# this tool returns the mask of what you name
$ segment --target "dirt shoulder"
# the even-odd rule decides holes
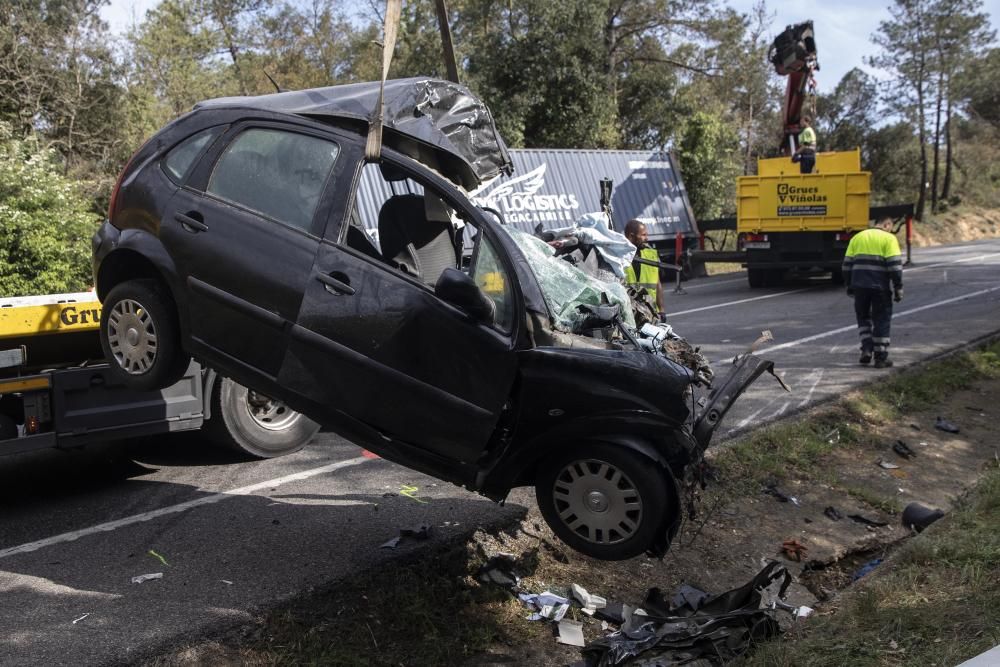
[[[966,206],[962,206],[945,212],[931,216],[925,221],[914,223],[913,244],[920,247],[956,243],[981,239],[1000,237],[1000,210]]]
[[[555,643],[552,624],[525,620],[529,612],[501,588],[476,584],[474,573],[491,555],[513,553],[527,574],[520,584],[527,591],[567,594],[573,582],[609,600],[639,605],[651,586],[670,591],[683,582],[714,593],[744,584],[770,559],[782,560],[796,577],[788,601],[818,609],[816,628],[835,615],[855,589],[866,590],[867,577],[851,585],[855,573],[864,563],[891,555],[901,545],[918,545],[900,525],[898,513],[911,500],[947,511],[946,526],[956,503],[996,461],[1000,401],[1000,345],[959,354],[918,369],[884,376],[885,380],[788,421],[761,429],[716,451],[711,459],[717,480],[702,493],[697,516],[685,524],[664,560],[641,558],[615,563],[595,561],[568,550],[548,531],[529,493],[522,491],[510,499],[529,508],[524,522],[496,535],[478,532],[468,544],[443,544],[434,551],[356,580],[308,594],[220,638],[198,641],[154,660],[157,665],[226,664],[438,665],[569,664],[580,660],[579,649]],[[876,605],[879,615],[866,617],[884,625],[858,635],[863,641],[838,657],[829,643],[806,644],[823,654],[791,653],[790,644],[806,631],[794,627],[787,639],[759,651],[758,664],[907,664],[908,636],[891,632],[891,607],[862,595],[860,604]],[[927,625],[915,641],[928,643],[953,664],[999,642],[996,605],[981,618],[994,619],[992,630],[978,622],[979,634],[963,638],[954,627],[935,635],[944,606],[910,604],[909,613]],[[989,592],[983,604],[994,604],[1000,594],[995,557],[991,569],[961,568],[940,576],[954,577],[959,592],[976,588]],[[920,568],[937,571],[934,547],[908,547],[918,555],[910,558],[908,600],[920,599]],[[574,606],[567,616],[580,621],[588,642],[612,631]],[[782,543],[794,539],[807,550],[798,562],[781,553]],[[953,435],[933,428],[938,415],[955,422],[962,431]],[[901,439],[916,455],[905,459],[892,449]],[[836,521],[823,512],[833,506],[842,518]],[[885,526],[874,526],[852,520],[850,514]],[[875,572],[891,570],[892,558]],[[937,524],[918,540],[938,533]]]

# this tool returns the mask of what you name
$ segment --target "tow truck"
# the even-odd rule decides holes
[[[70,449],[112,440],[203,429],[209,441],[253,457],[270,458],[299,450],[319,431],[319,424],[275,401],[192,361],[181,381],[161,391],[137,392],[115,382],[104,360],[98,337],[101,305],[93,291],[82,293],[0,298],[0,457],[43,449]]]
[[[692,259],[695,264],[707,261],[737,261],[746,265],[749,287],[756,288],[779,284],[788,272],[828,272],[836,284],[842,284],[841,266],[850,239],[854,234],[867,228],[870,220],[893,218],[896,232],[905,224],[908,263],[911,250],[913,205],[870,206],[870,172],[862,171],[860,150],[817,153],[814,167],[810,173],[801,173],[799,164],[792,160],[798,149],[805,101],[813,94],[815,86],[813,75],[819,68],[813,22],[808,21],[788,26],[773,42],[768,57],[778,75],[788,77],[782,111],[782,138],[777,149],[778,157],[758,159],[758,174],[739,177],[737,185],[737,217],[698,222],[703,239],[706,231],[736,228],[738,249],[734,252],[704,252],[704,240]]]

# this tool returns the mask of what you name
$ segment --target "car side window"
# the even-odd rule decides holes
[[[469,274],[483,291],[496,304],[495,327],[506,332],[511,330],[513,319],[513,302],[510,278],[499,259],[495,248],[473,223],[449,205],[445,197],[432,187],[415,180],[389,163],[369,164],[363,166],[358,192],[348,225],[342,235],[341,243],[369,257],[387,270],[395,270],[416,279],[432,289],[446,268],[457,268]]]
[[[227,147],[216,164],[208,184],[207,193],[259,213],[270,218],[308,232],[312,232],[312,221],[324,187],[339,153],[339,146],[334,142],[308,135],[266,128],[253,128],[241,132]]]
[[[198,157],[202,152],[222,131],[226,127],[220,125],[203,130],[186,139],[170,150],[162,163],[162,168],[170,179],[179,185],[183,181]]]
[[[492,244],[485,236],[481,235],[471,274],[476,283],[485,294],[495,303],[495,315],[494,324],[503,331],[510,331],[513,317],[513,300],[511,294],[510,277],[499,260]]]

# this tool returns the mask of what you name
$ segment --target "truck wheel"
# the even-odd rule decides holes
[[[784,280],[785,270],[780,269],[767,270],[764,281],[766,286],[773,287],[782,285]]]
[[[761,288],[765,286],[765,269],[748,269],[747,273],[749,285],[752,288]]]
[[[841,269],[834,269],[831,273],[831,279],[833,284],[839,286],[844,285],[845,282],[843,273]]]
[[[204,428],[205,434],[216,444],[244,453],[256,458],[273,458],[298,451],[312,439],[320,428],[319,424],[292,410],[283,403],[247,388],[228,378],[219,377],[214,385],[211,398],[211,417]]]
[[[128,280],[113,287],[102,302],[100,341],[112,375],[132,390],[147,391],[166,388],[182,378],[190,363],[190,357],[181,347],[178,320],[172,300],[155,280]]]
[[[663,530],[671,506],[667,482],[658,466],[646,457],[624,447],[601,443],[585,443],[563,451],[543,464],[536,479],[536,496],[540,511],[555,534],[566,544],[585,555],[604,560],[624,560],[644,553],[654,542],[658,531]]]

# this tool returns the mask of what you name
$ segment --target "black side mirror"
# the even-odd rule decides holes
[[[495,315],[495,304],[478,286],[469,275],[455,268],[445,268],[435,284],[435,294],[441,299],[453,305],[467,313],[477,321],[483,323],[493,323]]]

